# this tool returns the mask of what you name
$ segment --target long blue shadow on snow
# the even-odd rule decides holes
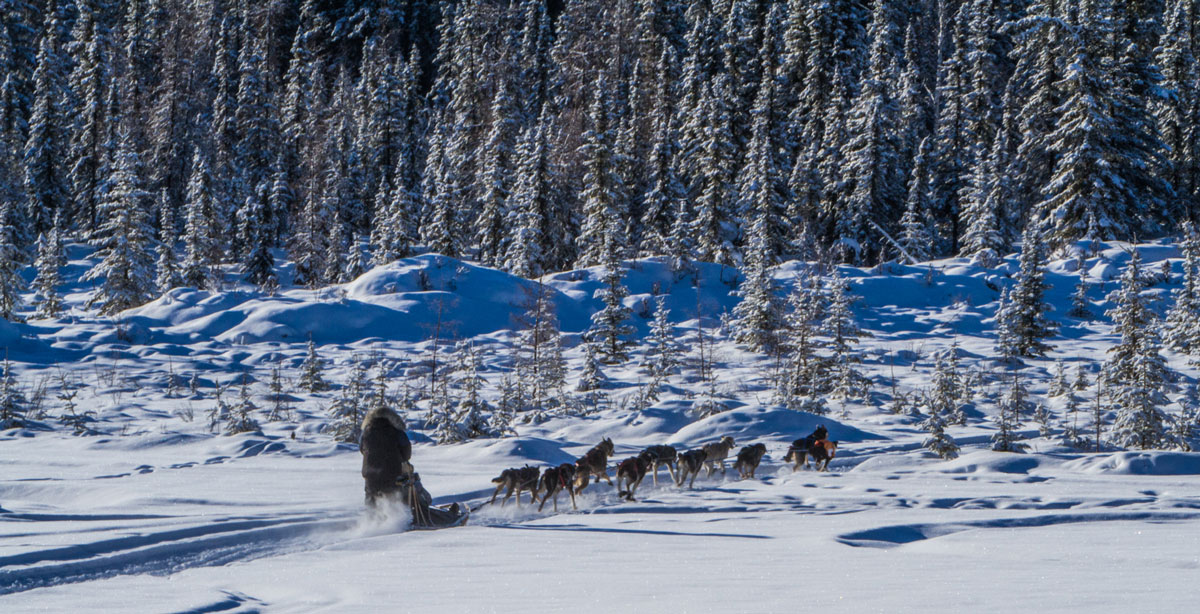
[[[837,537],[836,541],[855,547],[889,548],[975,529],[1016,528],[1029,528],[1078,523],[1122,521],[1152,521],[1162,522],[1195,520],[1200,519],[1200,514],[1194,513],[1147,512],[1126,512],[1121,513],[1067,514],[1053,514],[1022,518],[1008,518],[952,523],[937,523],[887,526],[844,534]]]
[[[705,533],[657,530],[612,528],[602,527],[591,527],[578,524],[536,525],[523,525],[500,524],[496,525],[487,525],[491,528],[538,531],[555,531],[588,532],[649,535],[676,537],[713,537],[751,539],[772,539],[772,536],[751,534],[713,533]]]

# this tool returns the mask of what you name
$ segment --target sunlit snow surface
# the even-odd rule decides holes
[[[701,420],[689,410],[703,386],[686,374],[673,377],[660,401],[640,413],[626,408],[641,381],[637,356],[624,368],[606,368],[615,406],[596,415],[519,426],[520,437],[444,446],[417,443],[413,461],[438,503],[484,504],[493,492],[490,480],[506,467],[569,462],[605,436],[614,438],[619,461],[656,442],[686,449],[731,434],[740,445],[763,441],[769,453],[754,480],[702,475],[691,490],[647,478],[636,502],[623,502],[607,483],[590,485],[572,512],[569,498],[560,495],[558,513],[510,503],[476,509],[465,528],[411,532],[403,510],[369,512],[363,507],[358,450],[331,440],[327,408],[338,393],[296,393],[294,421],[265,422],[261,432],[227,437],[207,431],[213,386],[250,371],[259,406],[272,365],[284,364],[293,378],[310,334],[331,364],[326,376],[343,383],[354,361],[378,353],[395,363],[394,387],[416,374],[438,309],[454,335],[476,340],[493,390],[512,352],[514,317],[530,283],[452,259],[428,256],[382,266],[350,284],[321,292],[290,290],[273,299],[248,291],[213,294],[181,289],[114,322],[78,310],[89,289],[80,285],[67,297],[76,310],[59,320],[0,325],[0,336],[28,394],[39,380],[50,388],[48,429],[9,430],[0,435],[0,609],[4,612],[515,612],[914,612],[918,611],[1183,612],[1194,611],[1200,562],[1200,454],[1177,452],[1073,452],[1025,427],[1029,454],[989,452],[991,401],[968,408],[971,426],[950,428],[964,454],[948,462],[923,451],[915,419],[884,414],[893,376],[904,393],[928,386],[934,353],[958,339],[962,364],[999,376],[1006,366],[992,360],[994,303],[1014,264],[986,271],[957,260],[885,271],[842,268],[859,295],[858,319],[875,336],[863,340],[874,397],[820,417],[773,407],[766,375],[774,363],[722,341],[717,348],[719,391],[731,411]],[[1096,367],[1114,341],[1107,319],[1082,322],[1066,317],[1079,269],[1092,275],[1095,314],[1128,256],[1115,245],[1100,257],[1051,262],[1048,279],[1060,329],[1047,360],[1027,360],[1022,370],[1036,398],[1044,398],[1055,358]],[[634,261],[627,280],[635,313],[655,293],[666,295],[681,341],[694,340],[698,306],[708,335],[734,303],[731,269],[705,265],[696,277],[676,278],[661,262]],[[597,307],[598,270],[547,276],[566,336],[573,381],[584,356],[577,339]],[[827,474],[783,466],[786,444],[824,423],[841,446]],[[76,402],[97,413],[96,435],[75,437],[56,423],[55,391],[62,373],[84,385]],[[1158,244],[1140,246],[1151,270],[1170,257],[1176,279],[1148,290],[1162,297],[1179,282],[1178,251]],[[196,374],[204,397],[166,396],[168,370],[187,380]],[[802,264],[786,263],[775,272],[783,293]],[[1196,373],[1182,356],[1167,354],[1189,382]],[[648,321],[635,314],[639,335],[646,335]]]

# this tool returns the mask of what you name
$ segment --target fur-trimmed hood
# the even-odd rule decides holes
[[[393,427],[402,432],[407,430],[406,425],[402,417],[397,414],[391,407],[377,407],[368,412],[364,418],[361,426],[363,431],[367,430],[367,425],[374,420],[378,418],[386,419]]]

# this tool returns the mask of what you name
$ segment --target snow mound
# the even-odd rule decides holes
[[[697,445],[718,440],[724,436],[731,436],[739,446],[766,440],[770,441],[789,442],[812,433],[818,425],[825,425],[829,433],[829,439],[844,442],[857,442],[881,438],[876,435],[836,421],[827,416],[819,416],[811,413],[772,407],[748,406],[713,415],[682,428],[667,441],[672,444]]]
[[[1077,459],[1064,464],[1065,468],[1089,474],[1158,475],[1200,475],[1200,454],[1196,453],[1149,451],[1144,452],[1122,452],[1109,455],[1089,456]]]
[[[185,288],[173,290],[150,304],[128,312],[128,322],[149,330],[148,340],[187,343],[209,338],[228,343],[299,342],[310,339],[319,344],[348,344],[371,338],[411,342],[428,339],[433,333],[433,322],[442,322],[442,337],[469,337],[513,328],[525,305],[536,292],[537,283],[492,269],[437,255],[428,255],[399,261],[372,269],[353,282],[322,292],[295,290],[273,297],[247,292],[212,293]],[[553,287],[547,287],[566,329],[570,323],[579,330],[587,326],[589,312]]]
[[[941,464],[936,467],[937,472],[956,474],[996,473],[1007,474],[1027,474],[1041,465],[1043,459],[1039,456],[1016,454],[1008,452],[980,451],[961,456],[953,460]]]

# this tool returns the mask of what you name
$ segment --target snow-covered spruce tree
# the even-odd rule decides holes
[[[221,231],[217,216],[217,210],[215,178],[209,165],[209,158],[204,149],[198,146],[193,153],[190,178],[187,185],[185,207],[184,257],[180,273],[184,284],[199,289],[215,289],[221,284],[219,266],[222,256],[219,238]]]
[[[1067,314],[1072,317],[1086,320],[1092,318],[1091,306],[1091,302],[1088,296],[1088,290],[1091,285],[1087,282],[1086,275],[1081,272],[1075,291],[1072,296],[1072,305],[1071,309]]]
[[[471,341],[463,341],[456,344],[453,373],[453,386],[457,392],[457,406],[455,412],[455,421],[460,425],[465,437],[470,439],[497,436],[490,427],[488,416],[492,410],[491,406],[483,397],[482,392],[486,381],[479,373],[480,359]]]
[[[1055,372],[1048,391],[1048,396],[1055,397],[1066,395],[1069,389],[1064,362],[1060,359],[1055,360]]]
[[[87,302],[88,307],[99,307],[100,315],[110,315],[145,304],[153,293],[153,230],[144,204],[148,195],[142,187],[139,158],[128,126],[122,126],[110,173],[105,180],[97,211],[100,224],[91,240],[98,248],[94,256],[100,261],[84,274],[83,280],[103,280],[95,293]]]
[[[271,378],[268,385],[268,394],[267,399],[271,404],[267,417],[268,422],[273,422],[285,420],[291,420],[292,411],[289,402],[289,396],[285,391],[281,365],[277,364],[271,368]]]
[[[584,145],[579,149],[586,170],[580,195],[583,209],[583,219],[576,243],[578,252],[577,268],[611,263],[614,256],[621,257],[612,250],[623,250],[627,247],[624,232],[625,212],[621,210],[623,186],[614,161],[615,128],[613,124],[612,109],[605,77],[602,73],[589,111],[590,127],[583,135]]]
[[[993,418],[998,430],[992,435],[993,450],[997,451],[1018,452],[1023,451],[1027,446],[1021,442],[1022,436],[1017,432],[1021,425],[1021,414],[1028,409],[1028,392],[1018,373],[1014,372],[1012,378],[1012,385],[1008,391],[997,404],[997,413]]]
[[[1173,349],[1190,354],[1200,354],[1200,234],[1190,221],[1185,221],[1181,224],[1182,236],[1180,248],[1184,259],[1183,266],[1183,284],[1174,294],[1174,303],[1168,311],[1163,329],[1163,337],[1166,344]]]
[[[68,82],[77,102],[74,108],[74,122],[69,150],[66,154],[71,168],[69,177],[72,187],[73,211],[77,212],[78,224],[85,230],[94,230],[103,217],[98,214],[102,179],[101,168],[104,155],[104,130],[107,122],[114,122],[116,118],[106,117],[105,95],[112,87],[112,57],[114,45],[104,4],[94,0],[77,3],[78,14],[71,33],[71,42],[67,47],[68,54],[76,60]]]
[[[931,415],[936,413],[943,421],[962,426],[966,424],[966,416],[960,403],[959,384],[960,375],[952,368],[945,352],[940,352],[937,356],[932,381],[932,389],[926,396],[926,404]]]
[[[820,336],[826,309],[826,301],[817,284],[817,278],[813,272],[807,271],[797,274],[793,281],[793,288],[787,299],[788,309],[785,319],[785,336],[783,342],[786,348],[785,373],[781,380],[781,385],[777,393],[777,402],[791,409],[800,410],[807,400],[815,398],[826,378],[827,363],[817,352],[824,346]]]
[[[1190,384],[1180,401],[1180,412],[1171,416],[1171,423],[1167,439],[1176,447],[1185,451],[1193,451],[1195,447],[1195,441],[1200,432],[1200,392],[1195,384]]]
[[[1010,360],[1018,356],[1019,352],[1014,319],[1011,314],[1014,308],[1010,297],[1009,288],[1005,287],[1001,291],[998,301],[994,319],[996,332],[996,342],[995,349],[1002,358]]]
[[[1067,396],[1067,404],[1060,425],[1060,435],[1059,439],[1063,444],[1075,449],[1083,450],[1090,445],[1080,426],[1079,420],[1081,412],[1080,407],[1081,399],[1075,390],[1070,390]]]
[[[8,200],[0,204],[0,319],[13,321],[16,317],[15,312],[20,306],[22,301],[20,295],[25,289],[25,283],[19,272],[20,264],[24,259],[18,243],[18,228],[15,224],[16,200]]]
[[[847,198],[839,209],[837,224],[839,237],[860,244],[867,244],[870,222],[888,224],[902,216],[898,208],[902,205],[904,177],[899,174],[902,138],[898,127],[900,108],[896,101],[894,89],[899,81],[895,44],[898,34],[894,31],[893,4],[885,2],[876,2],[868,31],[870,42],[868,68],[860,85],[861,89],[849,111],[849,138],[844,147],[845,168],[842,175],[849,183]]]
[[[1160,353],[1159,323],[1156,315],[1141,293],[1145,283],[1140,271],[1141,259],[1138,251],[1134,251],[1121,277],[1121,287],[1110,294],[1106,299],[1115,306],[1106,313],[1112,320],[1120,341],[1107,351],[1109,355],[1104,366],[1104,375],[1117,415],[1110,437],[1114,444],[1123,447],[1156,448],[1162,446],[1167,418],[1161,407],[1167,402],[1165,391],[1173,377],[1165,359]]]
[[[261,427],[252,414],[258,409],[253,402],[250,392],[249,379],[248,374],[243,374],[238,402],[229,410],[225,427],[225,434],[232,435],[241,433],[258,431]]]
[[[664,45],[659,60],[654,101],[652,139],[648,156],[648,188],[642,199],[644,205],[641,218],[643,231],[640,248],[641,255],[656,255],[673,254],[678,247],[672,243],[674,226],[678,221],[676,217],[677,203],[687,193],[679,175],[678,161],[679,155],[678,131],[676,124],[675,102],[672,96],[670,80],[676,57],[669,45]]]
[[[647,348],[645,352],[644,365],[649,375],[654,378],[665,379],[675,372],[679,368],[681,350],[674,334],[674,326],[669,322],[670,310],[665,307],[665,297],[660,296],[655,299],[654,315],[650,325],[650,334],[647,338]]]
[[[335,440],[350,443],[357,443],[361,437],[361,424],[367,411],[370,383],[368,379],[368,368],[366,362],[356,357],[354,366],[346,384],[342,389],[340,397],[334,401],[330,409],[330,413],[333,419],[332,427]]]
[[[782,324],[781,305],[775,291],[775,285],[770,273],[771,257],[768,245],[766,211],[756,211],[755,221],[751,229],[750,244],[747,251],[743,277],[737,293],[741,299],[732,311],[735,327],[734,340],[754,351],[774,352],[779,344],[778,335]]]
[[[239,237],[244,243],[240,269],[246,280],[260,288],[277,287],[278,283],[274,271],[274,257],[271,251],[272,238],[270,230],[269,209],[269,183],[265,182],[247,196],[242,206],[237,212]]]
[[[852,303],[858,299],[850,291],[849,285],[835,268],[831,275],[827,277],[826,283],[829,294],[829,307],[824,322],[824,334],[827,339],[830,352],[830,380],[828,384],[833,398],[843,400],[854,400],[866,398],[870,382],[856,367],[862,360],[856,348],[860,338],[869,335],[859,327],[852,311]]]
[[[930,194],[928,189],[929,177],[928,161],[931,145],[929,137],[925,137],[921,142],[914,160],[905,206],[905,211],[900,221],[900,225],[903,229],[900,241],[904,250],[915,263],[928,261],[934,253],[933,237],[929,229]]]
[[[158,256],[156,266],[155,286],[159,294],[164,294],[171,289],[180,285],[180,277],[175,256],[176,232],[173,209],[169,202],[169,196],[165,188],[159,192],[158,202],[159,220],[159,244],[157,248]]]
[[[700,106],[690,117],[690,122],[700,125],[695,131],[700,136],[694,160],[693,189],[697,194],[694,203],[695,216],[692,225],[697,260],[730,265],[734,262],[734,246],[728,234],[731,223],[732,213],[729,207],[735,146],[731,142],[730,115],[722,94],[728,86],[728,80],[721,74],[712,82],[704,85]]]
[[[1200,199],[1200,141],[1197,137],[1200,113],[1200,86],[1200,30],[1195,26],[1200,17],[1200,9],[1193,0],[1167,0],[1163,13],[1163,32],[1155,52],[1155,64],[1161,71],[1161,89],[1170,95],[1153,97],[1149,102],[1157,120],[1156,125],[1166,147],[1168,178],[1175,191],[1176,205],[1171,208],[1179,215],[1193,218],[1197,216]]]
[[[580,392],[590,392],[598,390],[604,387],[608,380],[607,376],[602,372],[598,356],[598,352],[594,343],[585,343],[585,358],[583,368],[577,385],[576,390]]]
[[[1019,270],[1016,276],[1016,282],[1008,296],[1008,303],[1003,312],[1004,324],[998,322],[997,327],[1004,327],[1011,336],[1008,341],[1012,346],[999,348],[1004,356],[1024,357],[1043,356],[1050,348],[1042,340],[1053,334],[1055,326],[1045,315],[1050,306],[1043,299],[1048,288],[1043,267],[1046,259],[1045,247],[1039,225],[1030,220],[1023,235]]]
[[[526,378],[530,406],[541,409],[561,404],[562,391],[565,384],[565,363],[562,355],[561,334],[553,300],[552,290],[540,282],[526,292],[525,310],[518,323],[522,326],[518,353],[519,370]]]
[[[66,81],[67,66],[62,48],[62,38],[57,31],[64,26],[64,9],[48,11],[45,33],[40,38],[33,81],[32,102],[28,124],[28,135],[23,144],[24,189],[27,207],[35,231],[45,233],[56,214],[69,210],[71,204],[67,162],[60,153],[68,151],[69,127]],[[22,143],[12,142],[7,146],[11,150]],[[17,75],[10,73],[12,85],[16,83]],[[0,108],[0,118],[7,113]],[[10,123],[0,119],[0,126]],[[14,157],[21,152],[9,151]],[[0,150],[7,148],[1,142]],[[21,168],[14,167],[14,174]]]
[[[624,284],[624,267],[616,258],[615,247],[606,259],[601,280],[602,287],[596,291],[596,295],[604,304],[603,308],[592,315],[591,325],[585,334],[585,339],[595,346],[601,360],[607,364],[621,364],[628,358],[628,350],[632,342],[628,337],[635,331],[629,321],[632,310],[623,304],[623,300],[629,293]]]
[[[1050,437],[1053,433],[1051,424],[1052,416],[1049,410],[1044,403],[1038,402],[1035,408],[1032,417],[1034,421],[1038,426],[1040,437]]]
[[[349,248],[349,241],[346,236],[345,225],[334,221],[324,261],[324,270],[321,277],[325,283],[335,284],[345,282],[346,258]]]
[[[3,364],[3,371],[0,375],[0,430],[19,428],[26,426],[26,415],[28,411],[28,402],[18,385],[10,362],[6,354]]]
[[[311,393],[328,390],[329,386],[323,377],[325,362],[317,355],[315,343],[310,340],[307,346],[307,354],[305,359],[300,366],[301,372],[299,383],[301,387]]]
[[[937,408],[937,404],[929,400],[926,404],[929,409],[929,415],[918,425],[930,435],[923,441],[922,446],[946,461],[958,457],[959,447],[953,437],[945,431],[947,424],[941,413]]]
[[[477,257],[484,265],[495,266],[501,265],[507,246],[503,243],[507,235],[505,226],[512,186],[514,159],[514,148],[520,126],[518,117],[519,103],[513,95],[511,79],[500,76],[500,84],[492,101],[491,112],[492,117],[487,141],[482,152],[483,168],[477,180],[481,185],[477,189],[481,196],[479,215],[471,226],[475,229],[474,243],[477,247]]]
[[[57,225],[38,238],[38,254],[35,266],[37,272],[32,284],[37,309],[35,316],[41,318],[54,318],[63,311],[63,301],[59,291],[62,267],[66,265],[66,257],[61,241],[60,231]]]
[[[74,435],[92,434],[96,432],[90,426],[96,419],[96,412],[91,410],[80,412],[76,400],[79,391],[80,385],[68,377],[65,372],[59,372],[59,390],[55,397],[63,404],[59,417],[59,422],[65,426],[71,428]]]

